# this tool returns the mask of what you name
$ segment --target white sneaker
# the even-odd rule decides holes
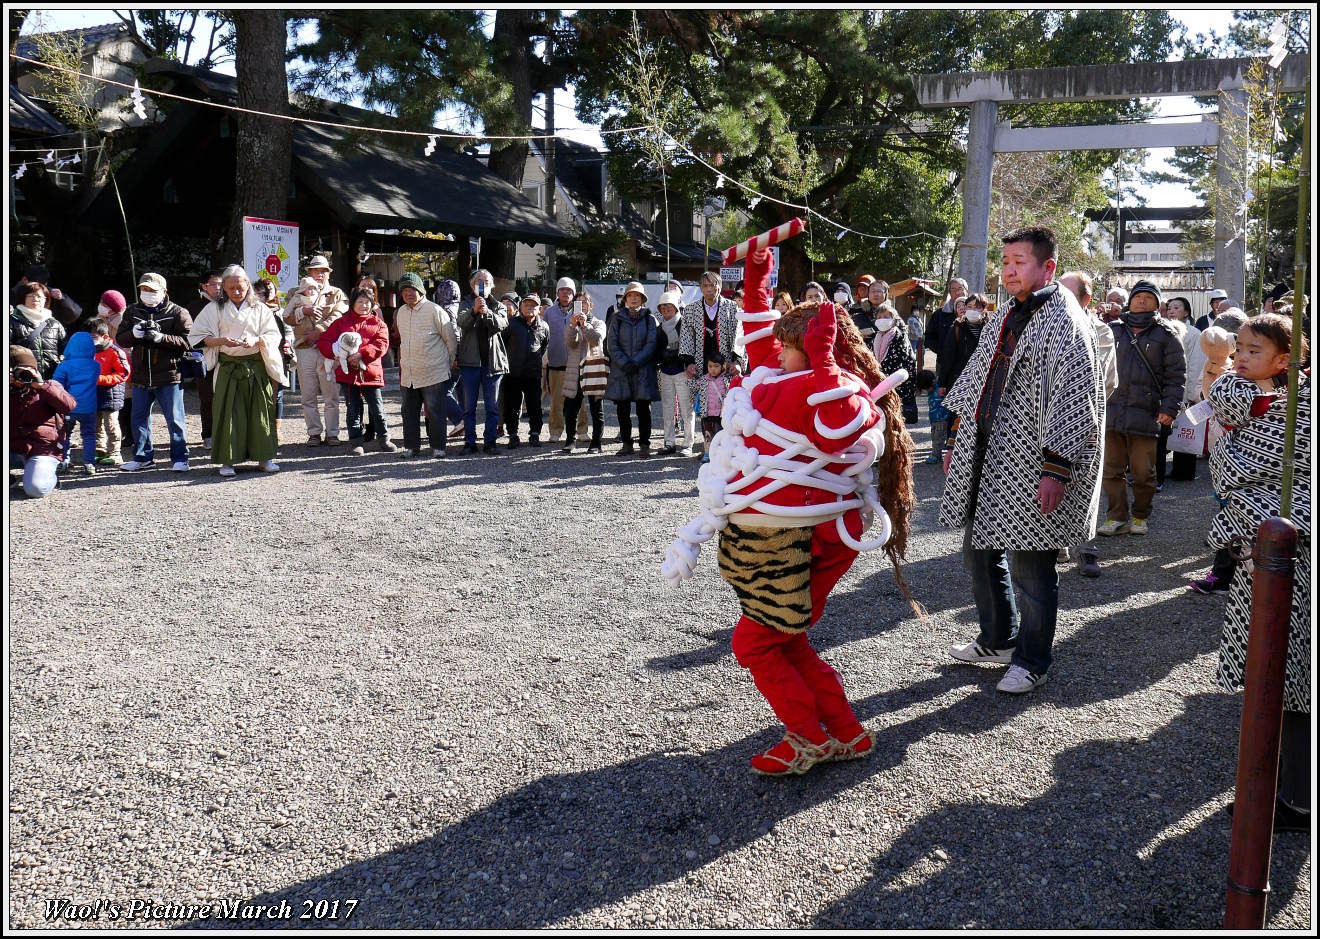
[[[134,460],[123,464],[120,468],[124,472],[134,472],[148,469],[154,466],[154,461],[142,461]]]
[[[280,465],[272,460],[267,460],[259,462],[259,467],[261,471],[269,473],[275,473],[280,471]]]
[[[353,448],[352,453],[353,455],[360,456],[365,455],[365,449],[363,445],[358,445]]]
[[[960,646],[955,646],[949,650],[950,655],[958,661],[970,663],[1010,664],[1015,649],[1011,647],[997,650],[985,647],[973,642]]]
[[[178,472],[187,472],[189,469],[189,463],[186,461],[180,461],[172,464],[171,471]]]
[[[684,447],[678,451],[678,455],[685,458],[690,458],[696,455],[691,447]]]
[[[1138,536],[1148,534],[1149,530],[1148,524],[1148,520],[1144,519],[1133,518],[1130,523],[1129,534]]]
[[[996,686],[998,691],[1013,694],[1026,694],[1045,682],[1047,678],[1047,674],[1038,675],[1020,666],[1011,664],[1005,675]]]
[[[236,472],[233,466],[225,465],[220,467],[219,472],[218,470],[220,476],[229,477],[235,476]]]

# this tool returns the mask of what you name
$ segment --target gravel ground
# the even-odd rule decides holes
[[[771,781],[751,774],[746,759],[779,739],[775,720],[727,648],[736,605],[706,548],[695,580],[673,592],[657,576],[663,548],[695,510],[695,461],[565,457],[550,449],[427,462],[309,449],[298,415],[282,423],[282,473],[221,480],[203,456],[186,477],[168,472],[75,479],[47,501],[10,503],[9,926],[44,925],[47,900],[104,901],[92,923],[179,926],[165,906],[232,898],[287,907],[291,918],[261,924],[426,927],[1216,928],[1222,921],[1240,700],[1211,686],[1224,598],[1191,596],[1184,585],[1209,564],[1201,539],[1212,511],[1207,472],[1158,496],[1150,537],[1109,539],[1099,581],[1064,572],[1052,680],[1025,700],[994,692],[1000,669],[953,665],[945,647],[975,637],[969,581],[956,556],[960,535],[935,527],[941,481],[937,466],[917,466],[921,502],[906,575],[933,618],[923,624],[906,609],[879,554],[863,556],[840,584],[812,640],[838,670],[879,746],[870,760],[819,767],[803,778]],[[1310,836],[1281,834],[1274,842],[1270,926],[1310,929]],[[137,897],[136,920],[112,909]],[[391,426],[398,443],[397,394],[390,394]]]

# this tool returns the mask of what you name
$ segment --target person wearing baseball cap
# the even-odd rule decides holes
[[[445,456],[448,431],[446,402],[456,371],[458,340],[456,316],[426,298],[424,282],[416,272],[407,272],[399,279],[399,291],[403,302],[395,314],[394,323],[398,336],[397,353],[402,397],[401,414],[404,441],[398,456],[407,459],[416,455]],[[429,452],[423,451],[421,445],[421,410],[424,403],[426,408],[426,424]]]
[[[566,342],[567,331],[575,311],[574,300],[577,295],[577,284],[573,278],[565,276],[558,279],[554,300],[542,310],[542,316],[549,329],[546,356],[545,384],[549,392],[550,406],[548,425],[551,443],[559,443],[563,437],[565,429],[564,412],[564,390],[569,351]],[[583,407],[580,411],[575,437],[586,437],[588,423],[588,411]]]
[[[1156,313],[1163,300],[1160,288],[1149,280],[1141,280],[1131,288],[1126,311],[1110,327],[1114,335],[1118,386],[1108,399],[1105,410],[1106,425],[1103,472],[1103,488],[1107,501],[1106,521],[1098,528],[1099,535],[1110,536],[1128,532],[1134,535],[1146,535],[1156,490],[1155,461],[1159,437],[1171,426],[1182,405],[1187,365],[1180,335]],[[1129,467],[1132,475],[1133,501],[1129,512],[1127,474]]]
[[[503,407],[503,419],[508,437],[508,448],[513,449],[520,447],[519,424],[524,400],[526,404],[529,427],[528,442],[533,447],[540,447],[543,416],[541,404],[542,380],[542,364],[551,329],[542,317],[540,299],[535,292],[529,292],[521,297],[517,316],[511,316],[504,330],[504,339],[509,361],[509,370],[504,382]]]
[[[294,350],[297,361],[297,379],[307,432],[309,446],[338,445],[340,424],[340,388],[327,372],[324,364],[326,360],[317,347],[318,339],[334,321],[349,311],[349,301],[343,291],[329,283],[330,264],[323,255],[315,255],[306,266],[307,277],[317,286],[314,294],[292,289],[288,294],[282,320],[294,329]]]
[[[1210,311],[1196,320],[1195,324],[1197,328],[1203,331],[1211,325],[1217,315],[1221,313],[1231,305],[1226,291],[1220,288],[1214,288],[1208,292],[1208,298],[1210,305]]]
[[[150,416],[153,403],[158,405],[166,419],[170,434],[170,461],[175,472],[187,472],[188,464],[184,400],[182,386],[182,360],[193,350],[188,336],[194,322],[186,310],[169,299],[167,281],[160,274],[148,272],[139,279],[139,302],[128,306],[114,338],[120,346],[131,351],[132,419],[134,458],[121,468],[129,472],[144,470],[154,465],[154,451],[151,439]]]

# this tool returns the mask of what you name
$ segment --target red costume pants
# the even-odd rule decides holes
[[[827,734],[848,742],[862,732],[836,671],[819,657],[808,641],[806,630],[789,632],[763,624],[744,614],[739,620],[732,636],[732,648],[738,663],[751,672],[755,685],[788,730],[817,744],[825,741]],[[816,526],[810,541],[810,623],[815,624],[822,615],[828,595],[856,558],[857,552],[840,542],[834,522]]]

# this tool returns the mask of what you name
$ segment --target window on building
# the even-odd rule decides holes
[[[522,190],[524,195],[539,208],[544,208],[544,189],[540,186],[523,186]]]

